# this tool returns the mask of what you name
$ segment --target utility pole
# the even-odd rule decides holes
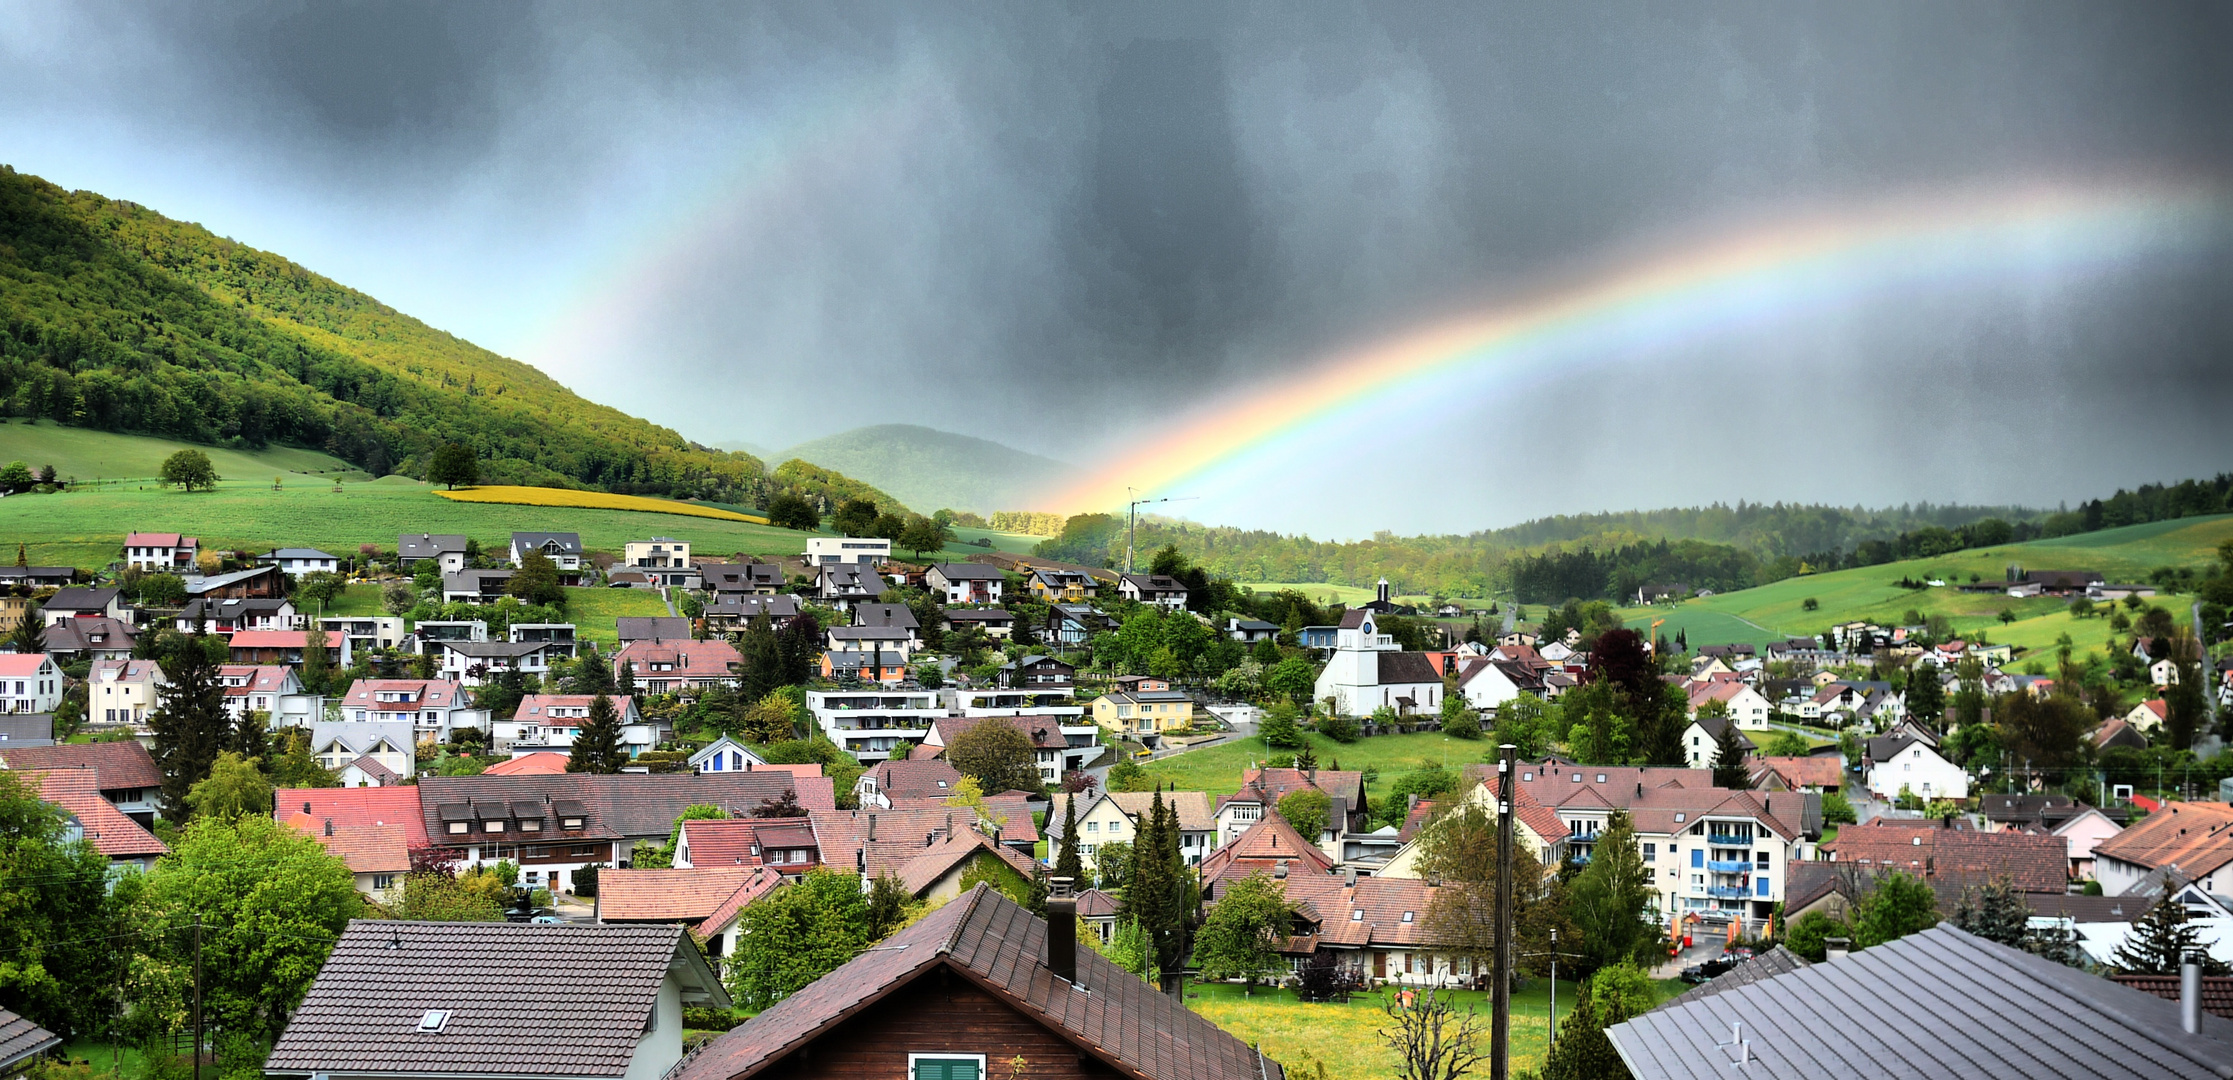
[[[202,917],[197,911],[194,926],[194,991],[193,1000],[194,1022],[193,1070],[194,1080],[201,1080],[201,1064],[204,1035],[202,972]]]
[[[1581,954],[1566,953],[1558,950],[1558,929],[1554,926],[1550,930],[1550,947],[1548,951],[1523,954],[1529,956],[1550,956],[1549,1010],[1547,1044],[1547,1050],[1555,1048],[1557,1023],[1558,1019],[1556,993],[1557,971],[1557,961],[1559,957],[1566,956],[1579,958]]]
[[[1510,988],[1513,954],[1511,939],[1512,930],[1513,798],[1512,788],[1515,772],[1516,744],[1502,744],[1498,770],[1497,880],[1492,975],[1491,1080],[1508,1080],[1510,1039]]]
[[[1184,497],[1165,497],[1131,500],[1128,505],[1127,546],[1123,572],[1128,575],[1134,572],[1134,537],[1136,529],[1137,508],[1142,505],[1180,501],[1187,501],[1196,497],[1186,496]],[[1136,490],[1128,487],[1128,494]]]

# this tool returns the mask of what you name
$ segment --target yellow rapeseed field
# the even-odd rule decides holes
[[[435,493],[445,498],[463,502],[622,510],[674,514],[767,525],[765,518],[676,501],[647,497],[529,486],[481,486],[457,490],[442,490]]]

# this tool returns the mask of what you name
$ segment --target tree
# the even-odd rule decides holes
[[[1806,738],[1795,731],[1779,730],[1770,734],[1760,753],[1766,756],[1777,757],[1788,757],[1807,756],[1811,751],[1811,747]]]
[[[1493,954],[1498,899],[1497,824],[1494,814],[1470,797],[1428,823],[1420,836],[1420,873],[1443,883],[1433,893],[1425,918],[1428,939],[1482,963]],[[1542,861],[1525,850],[1514,852],[1512,891],[1515,952],[1538,952],[1552,926],[1564,924],[1556,902],[1547,889]]]
[[[1500,705],[1496,712],[1495,740],[1499,743],[1512,743],[1519,758],[1533,760],[1543,756],[1552,740],[1560,733],[1561,714],[1559,706],[1527,694],[1523,694]]]
[[[1851,940],[1853,931],[1847,924],[1817,910],[1808,912],[1792,923],[1785,936],[1785,944],[1796,954],[1812,962],[1823,962],[1827,959],[1826,940],[1832,937],[1843,937]]]
[[[1108,941],[1103,943],[1098,934],[1087,933],[1084,937],[1085,942],[1116,966],[1145,980],[1153,976],[1150,970],[1151,952],[1147,936],[1135,920],[1117,920]]]
[[[1076,886],[1082,886],[1085,878],[1080,853],[1076,807],[1080,796],[1074,794],[1064,800],[1065,804],[1061,838],[1058,847],[1052,876],[1067,878]]]
[[[1178,966],[1185,954],[1186,934],[1192,915],[1191,888],[1176,852],[1177,832],[1175,813],[1164,802],[1158,789],[1133,841],[1131,868],[1126,876],[1120,914],[1137,921],[1149,937],[1165,994],[1175,994],[1179,991]]]
[[[275,788],[314,788],[339,786],[339,780],[333,771],[324,767],[312,752],[310,733],[303,727],[288,728],[278,737],[276,751],[264,758],[264,772]],[[267,722],[263,710],[247,710],[256,716],[259,724]]]
[[[213,764],[208,777],[192,786],[186,798],[196,817],[235,817],[251,814],[269,815],[273,808],[273,786],[258,767],[258,761],[229,750],[220,754]]]
[[[1485,1044],[1489,1033],[1481,1016],[1470,1004],[1461,1012],[1439,987],[1430,987],[1405,1005],[1398,993],[1382,992],[1382,1011],[1389,1024],[1376,1032],[1397,1058],[1397,1080],[1455,1080],[1473,1071],[1489,1055]]]
[[[602,774],[617,774],[628,759],[619,742],[621,732],[618,713],[609,696],[601,692],[593,699],[586,718],[574,740],[566,767],[567,772]]]
[[[17,459],[0,468],[0,492],[15,493],[29,491],[37,481],[28,464]]]
[[[788,491],[774,496],[767,503],[766,512],[770,525],[802,531],[814,531],[821,526],[821,518],[813,503],[803,496]]]
[[[555,562],[539,552],[530,551],[523,555],[519,566],[505,583],[504,590],[507,595],[517,597],[527,604],[563,607],[567,600]]]
[[[867,536],[874,529],[879,516],[877,504],[873,500],[859,499],[850,499],[841,503],[831,517],[832,528],[843,534],[851,536]]]
[[[412,583],[397,580],[384,583],[381,587],[381,602],[382,610],[392,616],[401,616],[418,603],[417,591]]]
[[[898,928],[917,907],[892,877],[880,877],[865,891],[855,874],[820,867],[747,907],[740,917],[736,949],[726,966],[727,983],[736,1002],[746,1009],[764,1010],[848,961]]]
[[[396,918],[425,921],[460,922],[505,922],[506,887],[495,873],[477,870],[463,874],[413,871],[390,889],[384,899]],[[577,885],[581,874],[576,872]]]
[[[1905,695],[1906,714],[1934,732],[1942,730],[1945,723],[1946,703],[1943,684],[1935,667],[1924,665],[1918,667],[1909,678]]]
[[[2228,975],[2227,965],[2212,958],[2184,906],[2175,900],[2170,889],[2166,889],[2163,895],[2132,928],[2124,941],[2111,956],[2111,966],[2122,972],[2134,974],[2177,975],[2188,957],[2199,954],[2205,975]]]
[[[1749,744],[1739,732],[1733,719],[1724,718],[1715,743],[1716,749],[1711,764],[1714,786],[1731,789],[1747,789],[1751,787],[1750,773],[1746,764],[1746,756],[1750,748]]]
[[[1451,737],[1468,740],[1480,739],[1483,733],[1478,713],[1468,706],[1462,695],[1450,692],[1443,699],[1440,710],[1442,732]]]
[[[1585,952],[1591,967],[1648,962],[1660,945],[1657,925],[1644,919],[1654,895],[1651,873],[1642,860],[1632,819],[1625,810],[1613,810],[1606,830],[1600,834],[1587,867],[1574,879],[1569,895],[1568,912],[1581,933],[1579,948]]]
[[[789,688],[778,687],[741,711],[737,721],[737,733],[749,741],[766,744],[795,738],[806,714],[803,706],[788,692]]]
[[[1659,1001],[1646,972],[1640,967],[1624,964],[1602,969],[1583,984],[1574,1010],[1559,1024],[1559,1038],[1544,1061],[1543,1080],[1623,1080],[1632,1076],[1605,1033],[1607,1028],[1629,1020],[1655,1007]]]
[[[896,545],[915,554],[919,560],[925,552],[935,552],[945,547],[953,537],[952,530],[929,518],[916,516],[911,518],[895,539]]]
[[[2028,924],[2033,912],[2010,876],[2002,875],[1979,887],[1965,888],[1952,921],[1957,928],[1976,936],[2012,947],[2023,948],[2030,938]]]
[[[1338,714],[1319,717],[1314,726],[1316,731],[1337,743],[1346,744],[1355,742],[1361,735],[1360,727],[1354,719]]]
[[[572,665],[562,684],[568,694],[608,694],[616,688],[613,665],[599,653],[593,643],[584,648]]]
[[[436,449],[428,467],[426,478],[429,482],[443,484],[452,490],[461,485],[472,486],[480,481],[480,473],[477,458],[471,448],[459,442],[448,442]]]
[[[1035,792],[1043,788],[1037,763],[1037,750],[1030,736],[1005,718],[984,718],[968,726],[947,744],[946,759],[963,775],[976,779],[984,791],[995,793],[1016,790]]]
[[[87,839],[67,841],[63,811],[42,799],[35,774],[0,770],[0,912],[0,1002],[0,1008],[11,1010],[69,1039],[98,1031],[112,1009],[116,964],[115,908],[109,889],[109,860]]]
[[[302,998],[349,919],[364,910],[348,867],[315,839],[264,815],[194,819],[170,853],[146,876],[133,922],[162,930],[131,939],[141,952],[131,992],[135,1009],[150,1006],[167,1013],[190,998],[193,979],[196,917],[200,919],[204,1009],[214,1029],[271,1040]]]
[[[148,718],[154,738],[153,756],[162,776],[162,794],[165,816],[185,821],[192,812],[188,797],[193,786],[205,779],[233,733],[233,722],[224,709],[225,689],[200,635],[196,635],[160,664],[169,682],[158,689],[158,705]]]
[[[160,467],[159,482],[165,486],[177,486],[188,492],[213,490],[220,478],[207,455],[199,450],[181,449],[168,456]]]
[[[1825,791],[1822,798],[1822,808],[1825,822],[1829,824],[1855,824],[1858,820],[1856,810],[1842,793]]]
[[[1277,804],[1277,812],[1307,841],[1315,843],[1328,827],[1331,810],[1331,799],[1325,792],[1314,787],[1303,787],[1290,792],[1280,798]]]
[[[1278,949],[1290,932],[1294,914],[1279,885],[1261,870],[1246,878],[1226,885],[1196,936],[1193,957],[1204,980],[1242,979],[1245,989],[1251,989],[1256,981],[1274,978],[1286,970],[1286,964]]]
[[[1128,884],[1134,858],[1134,845],[1124,841],[1107,841],[1097,845],[1094,859],[1094,883],[1103,890],[1114,890],[1122,888]]]
[[[1921,878],[1895,871],[1880,878],[1874,889],[1855,904],[1853,911],[1853,943],[1856,948],[1874,947],[1934,926],[1940,921],[1936,911],[1936,894]]]
[[[7,638],[7,645],[18,654],[42,653],[46,651],[42,606],[35,601],[26,605],[22,616]]]
[[[304,574],[294,585],[294,596],[300,600],[313,601],[318,604],[321,611],[346,588],[347,580],[340,574],[328,571],[314,571]]]
[[[1266,692],[1293,702],[1307,702],[1315,691],[1316,671],[1311,661],[1298,657],[1288,657],[1273,665],[1265,672],[1263,681]]]
[[[1307,741],[1298,723],[1298,710],[1290,703],[1283,701],[1268,708],[1259,726],[1259,735],[1270,749],[1294,749],[1307,745]]]

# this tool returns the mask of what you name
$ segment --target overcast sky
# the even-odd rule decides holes
[[[921,422],[1084,464],[1157,435],[1174,409],[1217,402],[1421,321],[1496,304],[1549,276],[1790,212],[1957,186],[2146,179],[2215,186],[2233,176],[2233,8],[2221,3],[1611,4],[902,4],[31,3],[0,1],[0,160],[62,184],[133,200],[289,258],[690,437],[775,447],[869,423]],[[2221,231],[2107,266],[2054,266],[1921,294],[1858,285],[1840,304],[1715,335],[1550,364],[1527,379],[1461,387],[1365,426],[1327,428],[1281,465],[1205,495],[1188,516],[1337,536],[1490,527],[1541,514],[1727,500],[2053,502],[2233,467],[2233,241]]]

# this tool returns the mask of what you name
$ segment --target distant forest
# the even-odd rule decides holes
[[[1384,532],[1364,541],[1336,542],[1157,519],[1142,519],[1136,542],[1139,558],[1170,543],[1211,573],[1239,581],[1312,582],[1369,586],[1385,575],[1400,593],[1458,596],[1512,596],[1526,603],[1559,603],[1573,598],[1621,600],[1644,584],[1677,582],[1724,591],[1760,585],[1806,572],[1819,572],[2142,523],[2233,511],[2233,473],[2214,478],[2142,487],[2053,512],[2016,507],[1914,505],[1876,510],[1795,504],[1746,504],[1547,518],[1465,536],[1396,537]],[[1123,520],[1111,514],[1072,516],[1058,536],[1037,546],[1044,556],[1089,564],[1117,565],[1124,550]]]

